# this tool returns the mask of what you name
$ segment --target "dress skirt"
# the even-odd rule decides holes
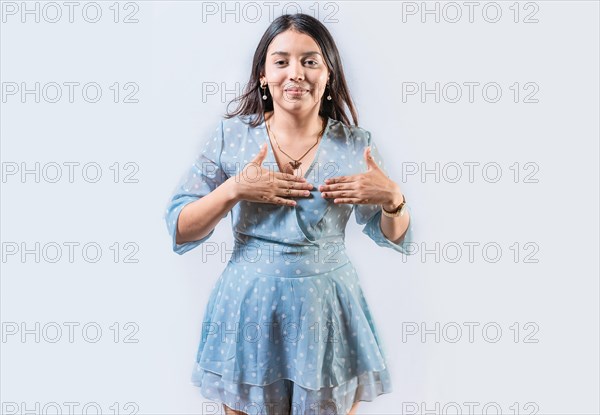
[[[354,267],[346,254],[342,240],[327,246],[314,247],[283,244],[248,236],[243,242],[237,241],[231,258],[212,289],[204,314],[201,339],[194,365],[191,380],[205,398],[215,402],[215,409],[225,404],[230,408],[248,414],[272,415],[347,414],[356,401],[373,401],[378,395],[393,392],[383,347]]]

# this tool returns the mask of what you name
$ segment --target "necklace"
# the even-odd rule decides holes
[[[267,120],[266,125],[268,131],[273,137],[280,151],[293,161],[288,162],[295,171],[302,163],[299,161],[303,158],[308,154],[308,152],[318,144],[319,140],[322,136],[327,125],[327,121],[325,121],[323,127],[318,135],[315,143],[299,158],[295,159],[285,152],[280,146],[273,131],[270,128],[269,123]]]

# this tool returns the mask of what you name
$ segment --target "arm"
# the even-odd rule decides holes
[[[205,141],[204,145],[192,164],[182,176],[179,183],[175,188],[167,204],[164,217],[172,242],[172,247],[175,252],[181,255],[198,246],[209,239],[216,225],[220,219],[226,217],[228,212],[235,203],[231,202],[226,206],[217,206],[218,202],[223,200],[230,186],[224,184],[229,180],[221,165],[220,159],[224,143],[223,125],[220,121],[212,136]]]
[[[354,205],[356,220],[359,225],[364,224],[363,232],[367,235],[380,246],[387,247],[407,255],[413,255],[416,251],[413,246],[414,234],[414,224],[410,205],[406,206],[405,213],[401,216],[391,218],[382,214],[381,209],[382,206],[390,211],[399,205],[403,199],[401,190],[395,182],[391,182],[395,185],[379,189],[387,194],[386,198],[388,202],[381,205],[371,204],[360,204]],[[367,145],[371,145],[371,154],[381,169],[385,171],[383,160],[374,141],[371,136],[367,131],[368,136]]]
[[[407,209],[402,216],[394,217],[389,217],[382,214],[381,217],[380,225],[382,232],[386,238],[393,242],[398,244],[401,243],[408,229],[410,218],[410,214]],[[388,211],[392,211],[402,202],[403,198],[402,194],[399,190],[391,196],[391,201],[387,204],[381,206]]]
[[[179,215],[179,219],[177,225],[176,243],[179,244],[199,240],[211,233],[219,222],[235,205],[239,201],[236,195],[234,183],[235,177],[230,177],[213,191],[201,198],[184,206]]]

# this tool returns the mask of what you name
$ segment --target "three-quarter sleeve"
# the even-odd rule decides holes
[[[408,255],[413,254],[416,250],[410,248],[413,241],[413,219],[410,207],[407,203],[404,215],[408,213],[410,217],[408,227],[400,243],[395,243],[387,238],[381,229],[380,223],[382,214],[380,205],[366,204],[354,204],[354,210],[356,222],[360,225],[364,225],[362,232],[374,241],[377,245],[390,248]],[[371,146],[371,154],[378,166],[387,174],[384,163],[375,143],[372,139],[370,132],[367,132],[367,142],[366,146]],[[368,168],[364,165],[364,172]],[[363,153],[361,155],[364,159]]]
[[[223,121],[220,121],[213,134],[208,137],[202,146],[199,154],[191,166],[183,175],[168,201],[164,217],[172,242],[172,250],[180,255],[194,248],[209,239],[214,234],[214,229],[204,237],[198,240],[185,242],[181,244],[176,244],[177,227],[180,211],[188,204],[195,201],[208,194],[224,182],[227,178],[220,161],[223,148]]]

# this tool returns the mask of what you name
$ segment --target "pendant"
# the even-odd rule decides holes
[[[301,162],[299,161],[290,161],[289,163],[292,167],[294,170],[298,168],[301,164]]]

